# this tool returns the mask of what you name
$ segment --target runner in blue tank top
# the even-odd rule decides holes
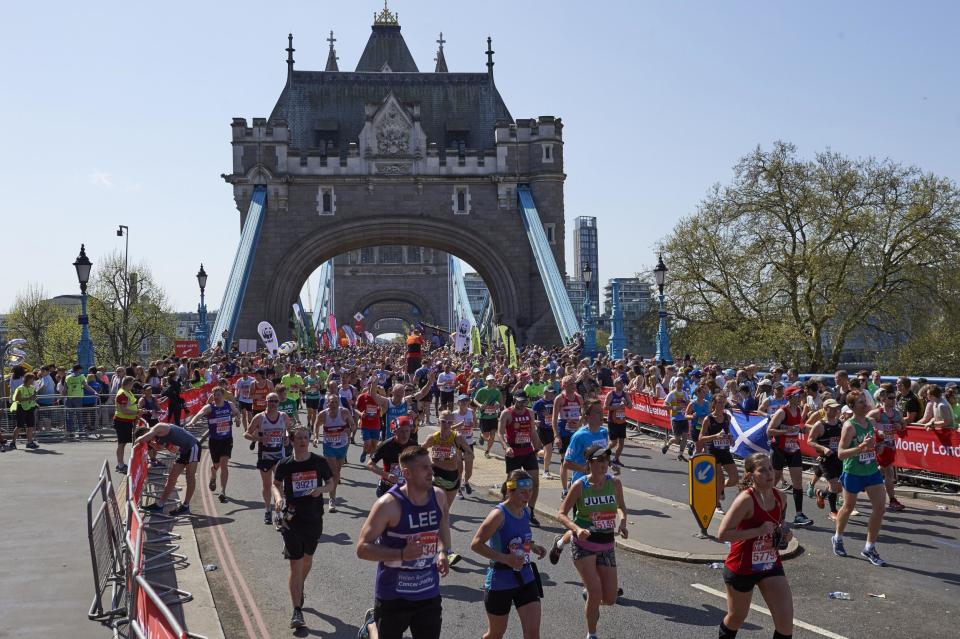
[[[428,451],[418,446],[405,449],[400,456],[400,467],[406,483],[392,488],[374,504],[361,530],[356,551],[360,559],[378,562],[373,615],[380,639],[400,639],[409,627],[413,639],[438,639],[441,635],[442,607],[438,579],[448,573],[446,551],[450,544],[450,532],[444,491],[432,485],[433,471]]]
[[[225,492],[228,479],[228,464],[232,455],[233,441],[232,427],[234,418],[238,417],[238,411],[234,405],[225,400],[223,388],[218,387],[213,390],[212,401],[204,406],[187,424],[188,429],[199,419],[206,418],[208,426],[208,446],[212,462],[210,473],[209,488],[212,492],[216,490],[216,475],[219,468],[221,492],[218,498],[221,503],[226,503],[227,499]]]
[[[484,584],[485,595],[484,601],[488,619],[488,630],[484,637],[495,639],[503,637],[506,631],[511,607],[516,607],[524,637],[539,637],[541,616],[541,588],[539,576],[530,554],[534,553],[541,559],[546,555],[546,549],[534,543],[531,529],[529,504],[533,489],[533,477],[522,468],[511,472],[500,488],[504,501],[490,512],[474,536],[471,547],[474,552],[490,560]]]

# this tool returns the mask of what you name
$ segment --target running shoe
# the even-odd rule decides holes
[[[491,457],[490,452],[485,450],[484,453],[485,460],[486,459],[490,459]]]
[[[610,462],[612,467],[613,466],[623,467],[623,465],[620,459],[619,458],[615,458]]]
[[[688,455],[692,456],[694,453],[695,446],[693,442],[689,442],[687,446]]]
[[[797,513],[793,521],[793,525],[796,527],[806,527],[812,525],[814,521],[802,513]]]
[[[358,639],[369,639],[370,636],[369,631],[369,627],[374,621],[374,608],[369,608],[364,615],[364,620],[358,632]]]
[[[220,493],[222,494],[218,495],[218,499],[220,503],[227,503],[227,497],[224,493]]]
[[[142,507],[141,508],[142,511],[148,513],[162,513],[164,510],[164,506],[156,503],[150,505]]]
[[[170,512],[171,515],[178,516],[189,516],[192,514],[190,510],[189,504],[183,504]]]
[[[530,516],[530,525],[536,527],[540,527],[541,525],[540,521],[532,514]]]
[[[464,482],[463,487],[467,495],[471,495],[473,493],[473,489],[469,482]]]
[[[39,445],[35,442],[29,442],[24,446],[27,448],[31,449],[35,449],[39,448]]]
[[[216,489],[216,480],[212,478],[209,482],[208,487],[210,491],[215,491]]]
[[[460,554],[453,552],[448,552],[447,555],[448,565],[451,567],[455,565],[460,562],[461,558],[462,558]]]
[[[725,512],[722,506],[717,505],[719,506],[716,506],[715,511],[716,514],[725,515]]]
[[[661,453],[665,455],[669,448],[669,444],[666,444],[661,447]]]
[[[542,478],[547,480],[552,479],[552,475],[551,474],[548,470],[544,470],[541,475]]]
[[[294,608],[292,616],[290,622],[290,629],[297,629],[302,628],[306,625],[304,619],[302,612],[299,608]]]
[[[122,474],[126,474],[128,471],[128,466],[125,464],[121,464],[116,467],[115,471]]]
[[[463,487],[461,486],[458,490],[458,497],[460,500],[464,500],[465,498]]]
[[[905,506],[895,498],[888,503],[887,510],[895,512],[899,512],[904,510]]]
[[[328,512],[332,513],[336,513],[337,511],[336,502],[336,498],[332,497],[329,500],[329,505]]]
[[[272,514],[269,510],[264,513],[264,523],[265,525],[269,525],[273,523],[272,520]]]
[[[816,504],[819,509],[823,509],[825,506],[825,498],[822,492],[818,490],[816,493]]]
[[[831,540],[834,554],[839,557],[846,557],[848,556],[845,550],[842,538],[833,537]]]
[[[814,483],[810,481],[807,485],[806,494],[808,498],[812,498],[815,496],[815,492]]]
[[[855,509],[851,511],[851,516],[860,516],[862,513],[858,510],[855,507]]]
[[[359,464],[360,463],[361,464],[365,463],[367,455],[366,451],[363,451],[360,456]]]
[[[10,441],[6,446],[6,450],[15,450],[17,447],[15,442],[14,441]]]
[[[680,461],[684,462],[688,461],[686,457],[684,455],[682,451],[680,452],[682,453],[678,454],[677,460]]]
[[[883,567],[887,565],[885,561],[881,559],[875,547],[868,550],[865,549],[861,551],[860,555],[865,558],[869,560],[874,566]]]
[[[829,512],[827,516],[830,521],[836,522],[839,515],[835,512]]]
[[[560,541],[561,542],[563,535],[557,535],[554,539],[549,552],[549,560],[552,564],[556,565],[559,561],[562,551],[562,547],[559,546]]]
[[[568,490],[566,489],[562,489],[561,492],[561,500],[565,499],[568,493]]]

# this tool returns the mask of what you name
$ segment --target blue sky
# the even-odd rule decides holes
[[[432,70],[438,32],[443,31],[450,71],[485,71],[485,37],[494,37],[496,84],[515,118],[556,115],[564,120],[567,228],[576,215],[597,215],[600,235],[600,279],[629,275],[655,264],[654,246],[679,217],[692,212],[711,184],[730,180],[733,163],[756,146],[789,139],[807,157],[827,147],[850,155],[887,157],[956,179],[960,176],[960,86],[955,77],[960,53],[960,3],[941,2],[571,2],[391,0],[420,70]],[[209,307],[218,307],[238,239],[238,216],[230,188],[218,177],[231,167],[230,119],[268,116],[285,81],[286,34],[294,32],[298,69],[322,69],[327,55],[327,32],[335,30],[341,69],[353,69],[367,39],[373,13],[383,5],[374,0],[235,2],[95,3],[58,2],[16,3],[5,8],[4,38],[0,39],[0,119],[5,122],[4,151],[0,156],[7,281],[0,289],[0,310],[6,310],[26,281],[42,282],[50,294],[73,293],[78,289],[71,264],[83,241],[92,260],[123,246],[115,225],[129,224],[131,261],[148,262],[180,311],[197,304],[196,272],[202,260],[209,275]]]

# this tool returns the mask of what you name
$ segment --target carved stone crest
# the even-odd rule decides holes
[[[377,173],[383,175],[407,175],[411,173],[412,169],[412,163],[408,162],[376,162]]]
[[[378,154],[382,156],[390,156],[407,155],[409,151],[409,143],[410,131],[406,119],[394,103],[390,105],[377,126],[376,135]]]

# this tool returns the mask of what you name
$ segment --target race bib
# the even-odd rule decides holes
[[[876,461],[876,451],[867,451],[859,453],[859,462],[864,464],[868,463],[872,463]]]
[[[464,438],[467,444],[472,444],[473,440],[473,429],[472,425],[465,425],[458,430]]]
[[[590,512],[592,528],[596,530],[602,530],[607,531],[615,529],[617,512],[613,511],[602,511],[600,512]]]
[[[216,424],[216,433],[219,435],[223,435],[229,433],[231,429],[231,426],[230,422],[224,421],[225,422],[220,422]]]
[[[365,415],[368,417],[373,418],[378,416],[378,408],[375,406],[368,406],[365,410]]]
[[[837,451],[839,446],[839,439],[838,437],[834,437],[829,439],[828,446],[832,451]]]
[[[438,545],[439,535],[438,531],[430,531],[413,535],[413,538],[419,539],[423,545],[420,557],[412,560],[403,561],[402,567],[417,570],[431,566],[435,563]]]
[[[485,406],[482,413],[488,417],[494,417],[497,415],[498,409],[496,406]]]
[[[515,430],[514,445],[529,445],[531,442],[531,435],[529,430]]]
[[[799,442],[797,438],[793,437],[786,439],[783,450],[787,453],[792,453],[796,452],[800,450]]]
[[[397,479],[396,485],[401,486],[405,484],[405,478],[403,477],[399,463],[395,463],[390,466],[389,473],[394,475]]]
[[[714,447],[720,449],[728,449],[731,444],[731,439],[728,435],[724,435],[714,441]]]
[[[282,446],[282,435],[271,435],[267,440],[266,446],[272,448],[278,448]]]
[[[773,546],[772,535],[766,535],[757,538],[754,542],[751,555],[751,561],[752,567],[755,572],[763,572],[771,569],[775,566],[777,559],[777,551]]]
[[[301,497],[306,496],[311,492],[318,487],[317,473],[314,469],[310,471],[294,472],[291,476],[292,488],[294,497]]]
[[[337,448],[347,446],[348,442],[348,433],[342,429],[335,430],[324,430],[324,443],[330,447]]]
[[[516,555],[523,554],[525,564],[530,564],[532,560],[531,554],[532,546],[532,540],[521,541],[519,538],[516,538],[511,541],[508,547],[510,553]]]
[[[612,412],[612,419],[617,423],[624,421],[625,417],[625,410],[621,407],[616,407]]]
[[[454,455],[452,446],[446,445],[436,445],[431,448],[431,457],[435,460],[447,460],[452,459]]]

